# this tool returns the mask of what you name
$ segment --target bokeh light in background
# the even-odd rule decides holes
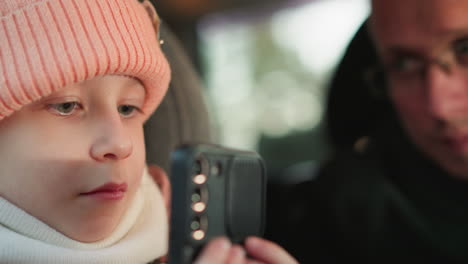
[[[282,8],[271,13],[260,11],[258,13],[232,12],[228,14],[216,14],[204,19],[200,27],[201,43],[208,97],[212,114],[218,123],[220,143],[227,146],[248,149],[257,149],[259,140],[263,136],[281,138],[298,131],[306,131],[318,127],[322,121],[327,83],[352,36],[368,15],[370,7],[368,0],[318,0],[287,8]]]

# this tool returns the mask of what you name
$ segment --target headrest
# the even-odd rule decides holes
[[[172,76],[168,91],[159,107],[156,111],[145,124],[145,136],[147,155],[147,162],[151,164],[157,164],[168,172],[170,167],[169,160],[171,151],[180,144],[188,142],[194,142],[213,143],[212,138],[212,128],[205,101],[203,97],[203,87],[201,81],[180,42],[167,26],[163,23],[161,27],[161,38],[164,42],[162,49],[166,56],[172,70]]]

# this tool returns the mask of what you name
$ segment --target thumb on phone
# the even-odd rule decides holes
[[[205,247],[195,261],[194,264],[214,264],[225,263],[228,258],[231,246],[233,245],[231,243],[227,238],[221,237],[211,240]]]
[[[299,262],[293,257],[284,249],[275,243],[258,237],[247,237],[245,244],[245,248],[248,254],[257,261],[268,264],[299,264]]]

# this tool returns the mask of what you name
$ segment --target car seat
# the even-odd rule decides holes
[[[164,42],[162,46],[162,50],[166,56],[171,67],[172,73],[170,85],[168,91],[159,107],[144,125],[147,159],[147,163],[152,164],[156,164],[168,172],[170,167],[170,154],[178,145],[189,142],[213,143],[212,132],[212,128],[205,101],[203,97],[203,92],[202,83],[182,46],[177,38],[163,22],[161,29],[161,38]]]

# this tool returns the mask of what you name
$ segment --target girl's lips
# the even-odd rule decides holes
[[[107,183],[89,192],[79,194],[82,196],[91,197],[92,197],[100,199],[109,200],[119,200],[123,198],[127,189],[127,184],[125,183],[120,184],[112,183]]]

